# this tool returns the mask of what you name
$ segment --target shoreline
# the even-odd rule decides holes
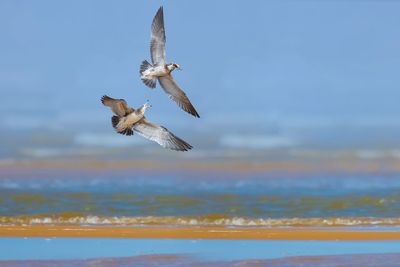
[[[243,240],[329,240],[367,241],[368,240],[400,240],[400,231],[379,231],[370,229],[361,231],[356,229],[343,228],[337,227],[302,227],[280,228],[276,227],[270,228],[236,227],[232,228],[224,227],[198,227],[164,226],[91,226],[69,225],[0,225],[0,237],[31,237],[54,238],[68,237],[81,238],[108,238],[157,239],[206,239]]]

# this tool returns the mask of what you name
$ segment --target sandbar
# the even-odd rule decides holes
[[[290,227],[286,228],[274,227],[270,228],[250,227],[204,227],[160,226],[102,226],[68,225],[46,225],[4,225],[0,226],[0,237],[68,237],[91,238],[136,238],[179,239],[214,239],[237,240],[361,240],[400,240],[400,231],[396,231],[362,230],[352,230],[348,228],[334,227]]]

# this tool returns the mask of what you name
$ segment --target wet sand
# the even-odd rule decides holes
[[[244,260],[228,261],[213,261],[201,260],[197,258],[186,255],[156,255],[149,255],[129,257],[108,258],[104,258],[77,260],[26,260],[0,261],[0,266],[9,267],[14,266],[33,266],[37,267],[58,266],[111,266],[197,266],[201,267],[214,266],[279,266],[283,267],[296,266],[326,266],[355,266],[398,266],[397,264],[400,260],[400,254],[361,254],[345,255],[323,256],[308,256],[286,257],[275,259]]]
[[[368,230],[336,227],[301,227],[279,228],[244,228],[237,227],[233,228],[223,227],[188,227],[132,226],[88,226],[66,225],[44,225],[12,226],[2,225],[0,228],[0,237],[68,237],[91,238],[141,238],[172,239],[214,239],[237,240],[400,240],[400,231],[384,231],[374,230],[370,228]]]

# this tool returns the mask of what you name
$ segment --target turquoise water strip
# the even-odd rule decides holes
[[[115,257],[125,257],[155,254],[190,254],[200,257],[205,260],[233,260],[256,259],[268,259],[295,256],[347,255],[352,254],[365,254],[400,253],[400,241],[310,241],[232,240],[192,240],[170,239],[125,239],[101,238],[0,238],[0,260],[58,260]]]

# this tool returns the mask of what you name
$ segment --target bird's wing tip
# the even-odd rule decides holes
[[[105,99],[109,97],[107,95],[103,95],[101,98],[101,101],[104,105],[104,101],[107,100]]]

